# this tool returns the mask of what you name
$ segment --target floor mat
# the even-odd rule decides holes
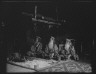
[[[15,64],[23,66],[27,68],[33,69],[37,71],[38,72],[74,72],[72,73],[77,72],[88,72],[88,73],[92,72],[92,69],[90,64],[83,63],[77,62],[73,60],[60,61],[48,60],[40,59],[36,59],[33,61],[29,61],[20,63],[18,62],[12,62]],[[34,68],[34,65],[40,65],[36,68]]]
[[[60,62],[54,66],[48,68],[44,68],[38,71],[43,72],[74,72],[72,73],[77,72],[88,72],[88,73],[92,72],[92,69],[90,65],[88,64],[79,63],[71,60],[67,60],[69,61],[64,61]]]

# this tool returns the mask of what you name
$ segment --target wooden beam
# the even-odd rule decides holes
[[[32,18],[33,21],[41,22],[49,24],[53,24],[62,25],[59,23],[51,22],[44,20]]]

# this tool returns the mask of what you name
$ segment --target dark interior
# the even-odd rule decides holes
[[[52,29],[50,35],[47,28],[44,23],[38,23],[38,28],[39,32],[38,35],[42,36],[43,39],[47,39],[51,34],[56,37],[59,36],[63,36],[67,35],[67,34],[71,36],[75,39],[76,39],[76,48],[77,52],[80,56],[80,57],[86,61],[85,59],[87,58],[89,61],[92,56],[91,57],[91,53],[94,47],[95,26],[94,26],[96,23],[95,19],[96,13],[95,8],[96,10],[96,6],[94,2],[79,2],[75,1],[66,2],[68,1],[61,3],[63,2],[58,2],[50,1],[48,2],[28,2],[1,2],[0,7],[0,19],[1,17],[0,26],[0,41],[2,46],[7,46],[3,48],[9,51],[10,47],[11,48],[15,51],[19,51],[19,50],[23,52],[27,51],[27,43],[26,41],[27,37],[30,37],[35,35],[33,31],[33,23],[31,17],[31,16],[21,14],[23,13],[21,12],[26,12],[30,14],[34,13],[35,5],[37,5],[37,13],[56,19],[57,19],[57,15],[59,20],[66,20],[66,22],[63,22],[61,26],[59,28],[55,28],[55,27]],[[5,25],[3,27],[2,25],[2,21],[3,21]],[[56,8],[58,8],[58,12],[56,14]],[[82,47],[81,49],[81,45],[82,43]]]

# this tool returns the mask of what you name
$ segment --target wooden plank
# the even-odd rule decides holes
[[[7,73],[11,73],[24,72],[35,72],[37,71],[25,68],[18,66],[7,63],[7,68],[6,66],[7,70],[6,68],[7,72]]]

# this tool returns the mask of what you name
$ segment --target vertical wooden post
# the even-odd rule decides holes
[[[35,6],[35,20],[37,17],[37,6]],[[37,33],[37,26],[35,25],[37,25],[35,21],[34,26],[35,33]]]
[[[35,6],[35,20],[37,16],[37,6]]]

